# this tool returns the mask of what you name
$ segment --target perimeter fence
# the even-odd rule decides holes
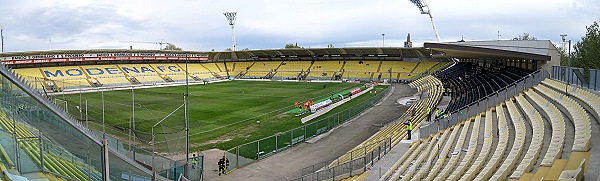
[[[341,125],[354,118],[383,100],[390,91],[390,85],[384,91],[358,104],[344,110],[308,124],[296,128],[291,130],[273,135],[232,148],[224,152],[224,156],[229,160],[229,164],[226,169],[228,173],[261,159],[272,155],[298,144],[306,141],[319,135],[327,132],[340,125]]]

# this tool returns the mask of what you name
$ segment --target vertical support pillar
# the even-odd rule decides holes
[[[41,171],[44,172],[44,159],[43,155],[44,153],[43,144],[42,133],[39,129],[38,131],[39,147],[40,155]]]
[[[102,141],[102,148],[103,158],[102,170],[103,168],[102,175],[103,181],[108,181],[110,180],[109,175],[109,154],[108,143],[108,139],[104,138]],[[156,173],[153,173],[153,180],[155,180],[154,174]]]
[[[241,146],[237,146],[236,149],[236,168],[239,168],[239,147]]]

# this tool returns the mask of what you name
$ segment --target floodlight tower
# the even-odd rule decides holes
[[[565,95],[568,96],[569,96],[568,91],[568,87],[571,80],[571,76],[572,72],[571,67],[571,42],[570,38],[569,40],[566,39],[567,35],[568,34],[563,34],[559,35],[563,38],[562,39],[564,45],[567,41],[568,43],[569,48],[568,51],[568,61],[566,73],[566,78],[565,76],[566,82]]]
[[[3,28],[4,27],[0,26],[0,32],[1,46],[2,46],[1,51],[3,54],[5,45],[4,43]]]
[[[236,18],[236,16],[237,12],[226,12],[222,14],[224,14],[228,22],[228,23],[231,27],[232,31],[232,35],[233,47],[232,51],[236,51],[236,43],[235,39],[234,26]]]
[[[426,0],[410,0],[411,2],[417,6],[417,7],[421,12],[421,14],[428,14],[430,18],[433,28],[437,41],[437,42],[441,42],[440,37],[434,22],[433,19],[433,17],[429,8],[425,1]]]

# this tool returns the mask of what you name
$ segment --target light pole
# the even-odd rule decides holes
[[[0,26],[0,32],[1,46],[2,46],[1,51],[3,54],[5,47],[4,49],[5,44],[4,43],[3,28],[4,27]]]
[[[568,43],[568,63],[566,73],[566,84],[565,93],[567,97],[569,96],[568,92],[568,88],[571,77],[572,71],[570,71],[571,69],[570,65],[571,57],[571,41],[569,38]],[[567,41],[565,37],[568,35],[566,34],[561,34],[562,40],[564,44]]]
[[[382,47],[385,47],[385,33],[380,34],[382,35]]]
[[[185,138],[186,150],[186,158],[185,175],[188,179],[190,177],[189,174],[189,116],[188,107],[189,87],[189,82],[188,63],[188,59],[186,59],[185,62],[186,84],[186,86],[184,98],[184,112],[185,126],[186,140]]]
[[[417,6],[418,9],[420,10],[421,14],[428,14],[430,18],[434,32],[435,35],[438,43],[441,42],[439,34],[433,20],[433,17],[431,13],[430,9],[426,3],[425,0],[408,0],[410,1]]]
[[[88,110],[87,97],[85,100],[85,112],[86,118],[85,117],[86,124],[86,126],[89,130],[89,123],[88,114]]]
[[[234,26],[236,18],[236,16],[237,12],[226,12],[222,14],[224,14],[228,22],[228,23],[231,27],[232,31],[232,35],[233,47],[232,51],[236,51],[236,43],[235,39]]]

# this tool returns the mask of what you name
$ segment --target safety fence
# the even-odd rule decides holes
[[[496,91],[483,98],[480,99],[455,111],[451,112],[445,119],[438,119],[430,124],[424,125],[419,128],[419,134],[420,138],[425,138],[458,123],[463,120],[465,120],[487,110],[487,109],[492,107],[530,88],[539,83],[549,76],[547,72],[543,70],[538,70],[522,78],[516,82],[506,87]]]
[[[34,132],[42,133],[44,138],[35,135],[37,141],[32,141],[28,139],[14,140],[17,136],[6,134],[1,145],[8,147],[7,154],[14,164],[19,173],[30,173],[39,171],[56,175],[51,168],[46,166],[42,167],[36,165],[44,165],[41,158],[48,158],[43,155],[57,155],[62,159],[67,160],[74,165],[83,164],[81,172],[85,174],[69,175],[65,172],[60,175],[65,178],[70,177],[79,180],[100,180],[104,179],[117,180],[149,180],[153,177],[146,169],[117,153],[111,151],[102,143],[89,134],[93,134],[79,124],[71,124],[74,118],[68,116],[56,106],[30,88],[26,83],[4,67],[0,65],[0,99],[2,111],[6,113],[6,119],[13,121],[12,125],[17,125],[17,121],[32,127],[21,129],[21,135],[27,134],[33,130],[38,129]],[[58,160],[50,157],[47,161],[53,161]],[[111,163],[109,168],[103,163]],[[110,173],[105,172],[107,167]],[[35,147],[41,143],[42,146]],[[34,161],[39,160],[39,164]],[[12,136],[13,142],[10,142]],[[38,153],[39,148],[42,148]]]
[[[103,126],[97,119],[90,116],[84,116],[80,113],[86,108],[79,108],[80,115],[73,115],[69,112],[72,112],[73,106],[69,107],[66,101],[54,98],[54,102],[58,104],[59,109],[63,110],[64,113],[76,119],[78,123],[87,129],[92,132],[93,136],[100,138],[109,140],[107,146],[111,148],[114,152],[132,159],[140,164],[154,169],[157,173],[159,175],[170,180],[177,180],[179,175],[178,173],[183,171],[187,165],[184,164],[191,163],[192,152],[190,155],[190,161],[188,162],[184,159],[180,160],[175,160],[157,153],[158,154],[153,154],[151,141],[140,138],[141,132],[137,132],[133,135],[124,134],[122,130],[118,130],[114,125],[106,124]],[[189,169],[188,178],[194,180],[200,177],[203,173],[202,165],[198,165],[198,169]],[[168,141],[159,141],[161,142],[156,142],[154,146],[163,148],[173,144]],[[198,151],[196,161],[203,162],[203,155]],[[182,142],[186,137],[182,137],[174,140],[173,142]],[[161,137],[168,134],[160,134]],[[110,88],[104,89],[102,90],[110,90]],[[182,152],[184,147],[181,147]]]
[[[551,78],[571,84],[590,89],[591,90],[600,91],[600,70],[594,69],[590,69],[586,70],[582,68],[571,67],[557,66],[552,66]]]
[[[350,153],[356,153],[358,156],[350,158],[350,161],[339,164],[329,168],[325,167],[314,172],[308,174],[304,174],[298,178],[292,179],[292,181],[309,181],[332,180],[338,180],[350,177],[354,175],[361,174],[367,171],[368,168],[373,166],[375,162],[379,161],[381,158],[391,150],[391,145],[392,143],[391,138],[387,138],[380,141],[372,151],[367,152],[366,146],[362,149],[354,150]]]
[[[388,86],[384,91],[358,104],[339,112],[300,127],[251,142],[232,148],[223,153],[230,162],[226,169],[228,173],[253,162],[272,155],[324,133],[354,118],[381,101],[389,92],[391,86]]]

